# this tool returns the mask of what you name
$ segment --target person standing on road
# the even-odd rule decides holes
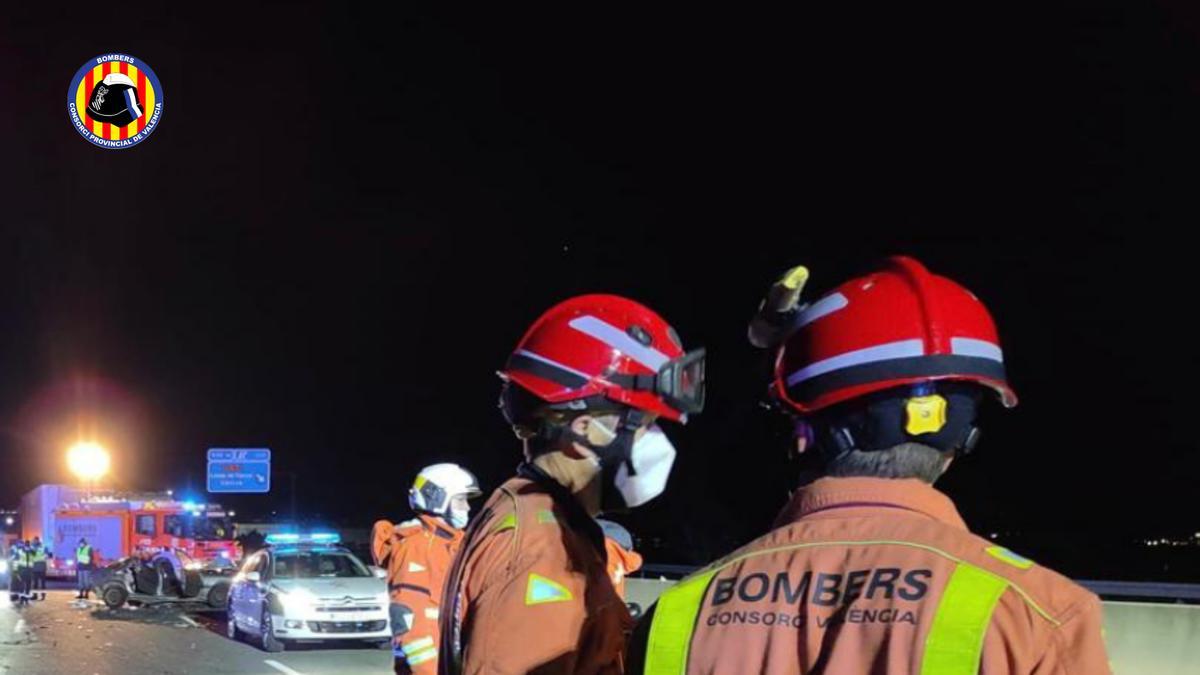
[[[394,672],[398,675],[437,675],[438,663],[440,606],[445,579],[452,561],[462,542],[470,511],[468,500],[481,495],[477,479],[472,473],[455,464],[441,463],[426,467],[418,474],[409,492],[409,503],[418,518],[396,525],[386,520],[377,521],[373,528],[372,556],[376,565],[387,570],[393,633]]]
[[[468,530],[445,586],[441,610],[442,653],[438,660],[440,675],[493,675],[537,672],[541,675],[620,675],[626,635],[634,623],[609,577],[603,531],[593,518],[600,513],[619,513],[645,504],[664,491],[677,451],[658,425],[659,419],[681,423],[702,410],[704,399],[704,350],[685,351],[677,332],[652,309],[624,297],[592,294],[568,300],[545,313],[523,337],[502,372],[501,411],[517,437],[524,459],[515,476],[496,490]]]
[[[807,270],[793,267],[770,291],[749,334],[756,346],[775,349],[772,404],[789,418],[794,430],[792,453],[816,452],[821,476],[796,490],[770,532],[665,591],[632,638],[627,674],[796,675],[800,673],[963,675],[1111,675],[1102,634],[1102,607],[1098,597],[1068,579],[970,531],[949,497],[933,487],[946,471],[977,449],[981,412],[990,399],[1010,409],[1018,400],[1008,381],[997,328],[985,304],[957,282],[933,273],[913,258],[895,257],[873,273],[847,281],[808,305],[799,302]]]
[[[46,581],[48,565],[48,559],[51,554],[39,537],[35,536],[32,541],[32,545],[29,552],[32,563],[32,574],[31,599],[39,599],[44,601],[46,597]],[[41,591],[39,598],[33,591]]]
[[[91,573],[93,569],[95,561],[93,550],[85,538],[81,538],[76,551],[76,565],[78,588],[78,592],[77,599],[85,600],[89,597],[91,590]]]
[[[31,553],[31,545],[29,541],[18,542],[18,556],[15,567],[15,572],[19,579],[18,585],[19,593],[19,606],[27,606],[31,598],[31,592],[33,569]]]
[[[151,560],[151,564],[161,572],[161,589],[164,593],[173,591],[182,597],[186,582],[184,567],[182,562],[176,553],[172,548],[168,547],[158,552]]]
[[[22,579],[20,571],[23,565],[22,543],[15,540],[9,550],[8,557],[10,573],[9,578],[10,602],[14,604],[19,604],[21,600],[22,590]]]

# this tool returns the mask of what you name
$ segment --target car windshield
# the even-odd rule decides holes
[[[299,551],[277,554],[274,559],[273,578],[282,579],[330,578],[354,578],[371,576],[370,571],[351,554],[340,552]]]

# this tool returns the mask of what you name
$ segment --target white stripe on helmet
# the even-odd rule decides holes
[[[627,355],[654,372],[657,372],[671,359],[658,350],[640,343],[624,331],[593,316],[582,316],[572,320],[569,324],[573,329],[592,337]]]
[[[801,382],[835,371],[869,363],[924,355],[924,341],[919,338],[888,343],[850,352],[813,363],[791,374],[787,380],[788,386],[793,386]]]

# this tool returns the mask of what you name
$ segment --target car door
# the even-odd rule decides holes
[[[257,620],[250,607],[253,601],[254,591],[256,584],[245,578],[245,574],[258,569],[265,554],[264,552],[259,552],[248,559],[243,565],[241,578],[234,586],[232,592],[232,602],[238,625],[245,630],[250,630],[255,624],[253,622]]]
[[[262,611],[265,603],[272,557],[268,550],[258,553],[256,565],[251,570],[258,572],[260,578],[259,582],[247,582],[247,588],[245,616],[248,625],[256,632],[260,630]]]
[[[249,556],[243,561],[242,565],[231,584],[229,598],[229,606],[230,610],[228,620],[233,621],[240,627],[244,627],[244,623],[241,619],[243,598],[246,582],[243,575],[251,568],[254,562],[254,556]]]

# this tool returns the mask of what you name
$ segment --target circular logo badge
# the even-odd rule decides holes
[[[147,64],[129,55],[116,53],[98,56],[85,63],[76,73],[68,90],[67,101],[69,118],[77,132],[94,145],[108,149],[125,149],[144,141],[154,130],[160,122],[163,109],[163,90],[155,73]]]

